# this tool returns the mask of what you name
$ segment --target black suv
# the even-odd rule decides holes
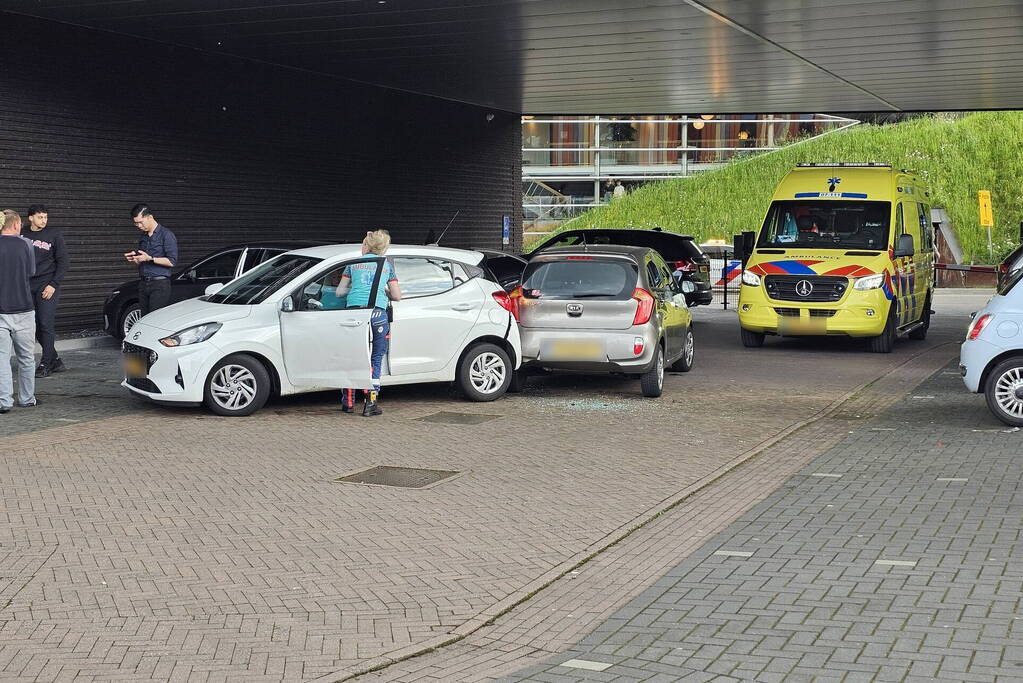
[[[688,306],[707,305],[712,302],[713,295],[710,270],[710,260],[702,251],[693,237],[665,231],[660,228],[649,229],[608,229],[599,228],[570,230],[558,233],[538,245],[531,253],[535,254],[550,247],[577,246],[584,244],[632,246],[654,248],[668,264],[677,280],[688,280],[696,284],[696,291],[685,295]]]
[[[181,269],[176,270],[171,276],[171,291],[170,304],[203,295],[207,286],[216,283],[224,284],[263,262],[287,251],[326,244],[325,242],[309,241],[265,241],[224,247],[208,254]],[[108,334],[118,339],[123,339],[127,331],[140,317],[139,294],[139,279],[120,284],[109,296],[104,303],[104,327]]]

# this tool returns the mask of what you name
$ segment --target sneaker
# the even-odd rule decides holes
[[[342,412],[347,413],[354,413],[354,406],[350,406],[348,405],[342,404],[342,409],[341,407]]]
[[[21,403],[16,404],[18,407],[23,408],[28,408],[36,406],[40,404],[40,402],[38,399],[34,399],[34,402],[25,404]]]
[[[375,402],[366,402],[362,415],[366,417],[382,415],[383,411]]]
[[[0,414],[5,414],[10,412],[11,408],[12,407],[0,407]]]
[[[58,358],[55,362],[50,365],[49,368],[50,373],[57,373],[62,372],[68,369],[65,365],[62,360]]]
[[[46,364],[40,364],[37,368],[35,372],[35,378],[45,378],[51,375],[51,369]]]

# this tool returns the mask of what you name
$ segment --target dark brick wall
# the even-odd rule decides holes
[[[513,250],[521,241],[519,116],[481,108],[122,37],[0,13],[5,36],[25,36],[16,50],[4,51],[0,80],[0,205],[22,212],[36,201],[49,206],[51,224],[64,229],[74,262],[65,284],[58,324],[62,331],[100,328],[103,299],[114,286],[135,275],[120,255],[133,246],[138,234],[127,215],[134,202],[149,202],[159,220],[178,235],[183,263],[219,246],[253,239],[284,238],[358,241],[368,228],[389,228],[396,243],[421,243],[431,229],[440,232],[457,209],[461,213],[443,241],[445,245],[501,248],[502,215],[512,216]]]

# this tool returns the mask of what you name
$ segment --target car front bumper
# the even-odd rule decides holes
[[[738,314],[741,327],[749,331],[784,336],[817,336],[830,335],[856,337],[871,337],[880,335],[884,329],[891,304],[881,289],[859,291],[851,288],[839,302],[805,303],[795,301],[775,300],[768,298],[762,285],[755,287],[743,284],[740,291]]]
[[[197,405],[203,401],[205,380],[219,358],[224,354],[209,340],[195,344],[178,347],[165,347],[157,340],[168,335],[166,331],[151,327],[140,321],[132,329],[130,336],[122,344],[122,353],[137,352],[148,354],[147,371],[144,377],[133,378],[125,377],[121,384],[133,393],[160,403],[168,403]]]

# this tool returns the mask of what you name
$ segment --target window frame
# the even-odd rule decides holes
[[[388,256],[386,260],[390,261],[399,285],[402,289],[402,301],[412,301],[446,294],[466,284],[479,275],[474,275],[469,271],[472,267],[451,259],[428,256],[410,255],[401,255],[399,256]],[[399,273],[398,268],[395,264],[398,259],[412,259],[441,262],[461,268],[464,279],[458,283],[452,268],[450,273],[452,285],[449,289],[429,294],[416,295],[407,293],[404,287],[404,282]]]

